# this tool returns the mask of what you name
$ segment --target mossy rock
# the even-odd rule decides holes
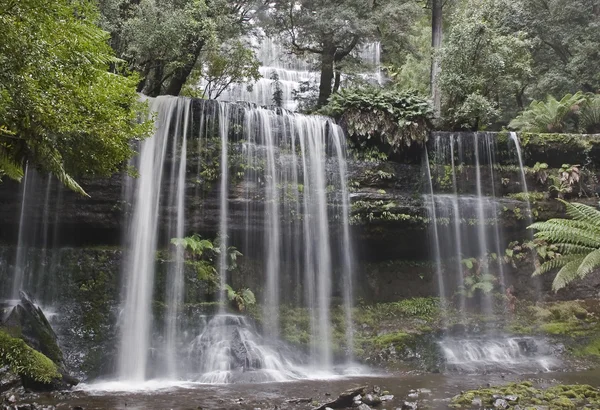
[[[0,366],[8,366],[12,372],[16,373],[24,379],[28,379],[41,384],[48,385],[61,378],[58,368],[54,362],[46,356],[30,347],[21,339],[13,337],[3,331],[0,331]]]
[[[588,407],[597,408],[600,403],[600,391],[589,385],[559,385],[550,387],[546,389],[538,389],[534,387],[531,382],[527,381],[519,383],[513,383],[502,386],[498,386],[468,391],[456,396],[451,399],[450,407],[455,408],[479,408],[473,405],[473,399],[477,397],[481,399],[481,403],[485,406],[492,406],[496,398],[500,396],[513,403],[518,403],[521,408],[529,408],[529,406],[546,406],[552,409],[571,409]]]

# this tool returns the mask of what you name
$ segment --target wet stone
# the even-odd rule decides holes
[[[509,406],[508,402],[504,399],[500,398],[498,399],[496,399],[494,403],[494,408],[499,409],[507,409]]]

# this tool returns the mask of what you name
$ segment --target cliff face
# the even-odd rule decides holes
[[[348,181],[351,203],[351,229],[356,266],[357,294],[367,300],[386,301],[417,295],[435,295],[436,289],[430,243],[431,225],[426,204],[429,183],[420,153],[404,164],[390,161],[370,162],[348,159]],[[121,246],[126,218],[132,206],[122,200],[126,177],[116,175],[106,179],[85,179],[81,181],[91,198],[82,197],[40,177],[29,184],[23,219],[27,242],[39,246],[45,242],[50,247],[76,247]],[[559,176],[559,153],[563,152],[565,161],[581,165],[580,180],[563,197],[594,203],[598,187],[594,160],[599,136],[545,136],[525,134],[522,138],[526,177],[532,206],[533,219],[542,220],[563,215],[562,205],[551,197],[556,196],[551,176]],[[260,289],[264,234],[264,186],[249,186],[235,178],[231,181],[228,199],[231,242],[244,253],[250,269],[248,276],[239,280]],[[210,157],[206,168],[211,172],[202,172],[196,150],[190,149],[186,181],[186,225],[188,234],[198,233],[206,237],[215,237],[219,223],[218,165]],[[519,169],[503,135],[495,136],[497,143],[497,164],[493,171],[500,182],[496,188],[499,210],[497,217],[507,243],[526,239],[528,222]],[[0,241],[9,246],[16,246],[21,216],[23,186],[6,180],[0,186]],[[531,267],[508,268],[508,282],[525,295],[532,289],[529,276]],[[456,169],[461,194],[472,195],[476,192],[476,167],[465,166]],[[436,192],[452,192],[448,167],[432,165],[432,186]],[[486,166],[479,169],[480,178],[485,181],[492,169]],[[175,211],[162,204],[160,215],[164,218]],[[337,206],[335,192],[329,192],[331,212]],[[7,252],[4,265],[12,265],[15,256]],[[533,166],[538,162],[546,162],[549,166],[542,171]],[[482,186],[483,194],[490,193],[490,186]],[[591,289],[581,289],[580,293],[590,294]],[[332,232],[334,239],[339,232]],[[166,245],[169,238],[163,238]]]

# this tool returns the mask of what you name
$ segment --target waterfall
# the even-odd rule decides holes
[[[19,299],[20,291],[25,291],[34,297],[39,303],[52,304],[56,290],[48,275],[57,262],[58,250],[56,246],[62,196],[62,188],[52,176],[44,176],[26,163],[25,171],[20,191],[19,223],[18,228],[17,244],[12,274],[13,278],[10,288],[5,290],[5,295],[8,299],[15,300]],[[39,257],[33,258],[31,252],[39,250]]]
[[[461,312],[465,311],[467,300],[475,296],[473,291],[478,287],[498,286],[500,291],[504,291],[504,273],[500,261],[505,245],[501,227],[498,223],[499,213],[495,167],[495,135],[488,133],[458,134],[437,133],[434,137],[432,156],[434,162],[429,170],[429,163],[426,164],[429,174],[429,194],[425,197],[431,219],[432,251],[436,261],[441,297],[455,300]],[[492,314],[494,309],[491,291],[478,292],[478,304],[488,314]],[[460,186],[457,174],[470,172],[471,178],[462,178],[464,186]],[[466,186],[473,176],[475,186]],[[473,287],[473,281],[481,281],[482,285]]]
[[[216,101],[200,101],[171,97],[159,97],[150,101],[151,111],[158,114],[154,135],[141,143],[138,157],[132,161],[138,167],[140,176],[135,180],[128,178],[127,201],[133,203],[133,212],[128,222],[123,290],[123,304],[118,375],[122,381],[140,382],[157,375],[214,383],[240,381],[241,374],[251,371],[260,380],[283,380],[308,376],[316,371],[333,371],[331,307],[334,292],[344,299],[348,351],[352,351],[352,262],[344,136],[342,130],[325,117],[300,115],[283,110],[276,111]],[[171,260],[167,274],[165,326],[158,326],[152,314],[152,298],[156,267],[155,253],[169,244],[170,239],[193,233],[187,217],[190,207],[187,201],[203,194],[187,188],[187,165],[204,159],[188,149],[191,140],[205,145],[216,136],[219,140],[217,189],[219,250],[218,260],[219,308],[216,316],[188,317],[182,322],[186,273],[183,249],[171,247]],[[238,281],[228,269],[228,251],[231,246],[241,247],[248,255],[262,261],[264,279],[262,288],[264,336],[259,336],[251,321],[229,313],[229,302],[222,290],[225,284],[233,285]],[[311,316],[310,353],[307,358],[294,354],[280,341],[279,316],[281,304],[306,307]],[[234,197],[241,194],[245,203],[241,213]],[[339,287],[333,288],[333,275],[339,275]],[[287,293],[301,288],[294,299]],[[334,259],[340,262],[340,270],[334,270]],[[202,162],[194,172],[202,173]],[[332,232],[340,237],[332,241]]]
[[[559,363],[554,356],[551,348],[545,341],[529,337],[507,337],[501,338],[446,339],[439,344],[446,359],[446,366],[449,370],[470,373],[478,373],[498,370],[523,373],[541,371],[550,371],[558,368]]]
[[[291,111],[297,110],[298,104],[295,97],[297,93],[309,86],[313,86],[318,83],[320,74],[314,69],[320,65],[317,59],[302,59],[288,52],[280,41],[269,37],[263,37],[262,39],[250,38],[249,43],[257,49],[257,57],[261,64],[259,71],[262,78],[252,84],[237,84],[226,89],[217,99],[224,101],[240,101],[251,102],[261,106],[269,106],[276,105],[273,96],[278,86],[281,93],[281,107]],[[366,72],[359,76],[365,80],[379,85],[383,84],[383,78],[381,64],[381,42],[374,42],[364,45],[353,54],[367,66]]]
[[[429,153],[425,160],[429,190],[424,196],[430,220],[431,252],[435,260],[440,297],[442,301],[443,317],[447,317],[447,303],[456,308],[459,319],[463,324],[467,324],[467,311],[501,319],[506,313],[506,306],[494,302],[493,292],[506,293],[505,273],[502,258],[506,244],[503,228],[499,222],[502,211],[520,205],[519,201],[501,197],[501,187],[496,170],[496,133],[434,133]],[[549,360],[550,352],[543,351],[543,342],[531,339],[515,338],[495,334],[492,323],[487,321],[476,335],[469,333],[469,328],[459,327],[466,334],[461,338],[446,336],[440,344],[449,369],[470,372],[486,372],[490,370],[513,370],[518,369],[547,370],[557,364]],[[523,192],[527,195],[527,188],[518,139],[514,133],[510,137],[515,144],[520,166],[520,175]],[[527,201],[527,216],[531,215],[529,202]],[[448,333],[453,333],[457,330],[452,328]]]
[[[160,97],[151,101],[151,113],[157,113],[158,118],[154,135],[141,143],[139,157],[133,160],[139,171],[139,177],[132,191],[132,197],[127,199],[133,203],[133,212],[127,233],[126,252],[123,274],[124,280],[124,300],[122,316],[118,369],[119,379],[137,382],[146,380],[148,370],[147,365],[151,334],[152,315],[151,311],[155,265],[155,253],[157,248],[158,218],[164,167],[170,126],[175,113],[179,114],[179,102],[186,101],[172,98]]]
[[[26,226],[25,222],[26,218],[28,191],[28,185],[32,183],[30,181],[29,165],[27,162],[23,179],[20,214],[18,239],[16,256],[14,269],[12,290],[10,296],[13,299],[19,299],[19,293],[23,288],[25,280],[25,265],[26,241],[25,236]]]

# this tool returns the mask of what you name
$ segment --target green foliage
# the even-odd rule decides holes
[[[489,272],[489,267],[491,262],[500,263],[496,254],[491,254],[489,257],[476,259],[477,258],[469,258],[461,260],[461,264],[464,265],[465,276],[463,281],[463,285],[458,288],[458,293],[468,298],[471,298],[477,295],[478,293],[489,294],[493,291],[498,280],[497,280],[496,276]]]
[[[225,285],[223,290],[226,292],[228,299],[236,309],[240,312],[244,312],[247,308],[256,304],[256,300],[254,294],[250,289],[246,288],[239,290],[234,290],[230,285],[226,284]]]
[[[560,132],[571,132],[575,130],[575,118],[578,108],[586,101],[586,97],[583,93],[579,92],[575,94],[566,94],[561,100],[557,100],[552,96],[548,96],[546,101],[533,101],[527,109],[509,123],[509,127],[517,130],[531,132],[549,132],[553,133]]]
[[[47,357],[30,347],[21,339],[11,337],[3,331],[0,331],[0,361],[2,366],[8,366],[11,371],[23,377],[26,377],[40,383],[49,384],[54,380],[62,378],[55,364]]]
[[[328,105],[323,111],[328,114],[339,118],[342,126],[346,129],[350,136],[358,140],[361,145],[366,146],[369,140],[374,139],[378,145],[383,145],[394,152],[398,152],[414,144],[423,144],[427,141],[432,113],[432,109],[428,101],[412,92],[401,92],[389,89],[370,87],[364,88],[345,89],[332,96]]]
[[[531,76],[531,59],[530,55],[531,43],[526,37],[524,32],[511,32],[504,26],[503,18],[511,8],[510,2],[503,0],[467,0],[459,3],[452,17],[453,23],[439,56],[442,69],[439,78],[439,83],[442,90],[445,122],[450,128],[476,130],[486,128],[501,116],[504,110],[510,110],[516,102],[513,98],[521,93]]]
[[[207,61],[207,67],[201,75],[205,81],[203,96],[205,98],[216,99],[227,89],[232,85],[240,85],[243,83],[256,81],[262,77],[259,71],[260,62],[257,59],[255,52],[244,43],[238,40],[229,42],[214,50],[209,51],[204,59]]]
[[[557,291],[577,279],[582,279],[595,269],[600,266],[600,212],[592,207],[583,204],[566,202],[561,200],[566,207],[567,214],[572,219],[551,219],[547,221],[533,224],[528,228],[536,230],[535,237],[556,246],[558,253],[552,258],[543,263],[532,275],[539,275],[559,268],[553,283],[553,290]]]
[[[566,194],[572,193],[575,185],[579,183],[580,177],[580,172],[579,165],[575,165],[563,164],[559,170],[558,175],[552,175],[549,177],[552,183],[549,188],[551,193],[556,193],[559,198],[564,198]]]
[[[588,133],[593,133],[595,134],[600,133],[600,94],[596,94],[588,97],[587,101],[583,105],[579,113],[579,128],[581,132]]]
[[[36,0],[8,1],[0,2],[0,36],[2,40],[0,60],[0,173],[19,180],[25,161],[44,172],[52,173],[66,186],[80,193],[86,194],[71,175],[94,174],[108,176],[122,168],[122,164],[132,155],[131,140],[144,137],[151,131],[151,123],[138,124],[138,116],[142,109],[135,87],[138,81],[136,76],[120,75],[119,64],[107,42],[108,34],[96,26],[97,13],[94,2],[59,0],[48,1]]]
[[[220,241],[218,237],[214,242],[204,238],[197,234],[191,236],[182,238],[175,238],[171,239],[171,243],[177,247],[181,247],[186,251],[185,258],[185,263],[193,267],[197,274],[199,280],[216,283],[218,257],[221,252]],[[237,268],[237,258],[243,255],[234,247],[231,246],[226,249],[226,256],[227,270],[232,271]]]
[[[290,51],[298,56],[317,55],[321,72],[317,105],[321,107],[326,104],[333,90],[333,81],[336,73],[348,72],[347,68],[353,65],[350,61],[360,45],[379,37],[392,49],[402,49],[406,46],[408,34],[412,31],[412,24],[419,10],[415,2],[408,1],[386,2],[372,2],[360,0],[343,0],[333,3],[327,0],[284,0],[271,3],[271,9],[263,23],[269,34],[279,35]]]

